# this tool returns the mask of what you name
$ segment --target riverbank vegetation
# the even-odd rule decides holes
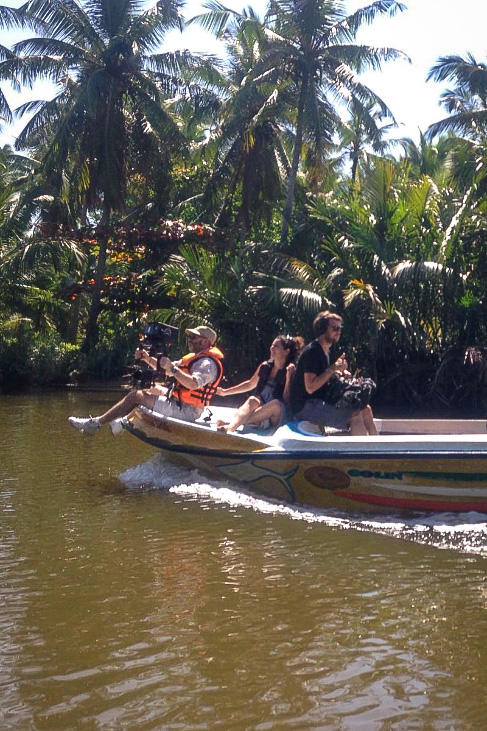
[[[482,411],[487,405],[487,245],[487,65],[469,55],[440,57],[428,77],[449,84],[442,96],[444,117],[422,133],[418,143],[406,138],[391,144],[388,132],[396,123],[385,101],[360,81],[360,73],[404,57],[399,49],[367,47],[356,43],[357,30],[377,17],[402,12],[405,6],[393,0],[379,0],[346,17],[340,1],[272,0],[262,20],[250,8],[240,15],[211,0],[203,14],[189,21],[211,31],[224,44],[225,56],[161,51],[167,33],[185,23],[178,0],[162,0],[150,8],[134,0],[29,0],[18,10],[0,6],[2,28],[23,28],[26,38],[12,47],[0,46],[0,113],[7,124],[13,117],[3,91],[9,83],[18,90],[46,79],[55,85],[52,99],[26,102],[14,114],[27,120],[14,146],[0,149],[0,383],[4,386],[120,376],[147,321],[157,320],[183,327],[204,322],[218,330],[229,379],[246,376],[264,356],[276,332],[298,333],[309,341],[314,313],[327,307],[344,314],[343,348],[354,366],[379,381],[378,402],[385,409]]]

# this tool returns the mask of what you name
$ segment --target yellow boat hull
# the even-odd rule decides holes
[[[280,501],[323,508],[334,507],[345,508],[358,507],[444,511],[472,511],[487,512],[487,434],[409,435],[369,437],[323,437],[300,433],[295,423],[282,427],[273,438],[253,435],[249,438],[238,434],[225,434],[212,427],[162,418],[137,409],[131,415],[125,426],[132,434],[162,450],[165,455],[210,474],[225,478],[250,488],[254,493]]]

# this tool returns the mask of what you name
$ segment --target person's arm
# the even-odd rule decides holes
[[[172,362],[168,357],[163,357],[159,361],[161,370],[163,370],[167,375],[172,377],[185,388],[192,390],[198,388],[200,385],[192,373],[180,370],[178,366],[178,362]]]
[[[311,395],[312,394],[326,384],[331,377],[337,373],[341,373],[346,370],[348,367],[344,352],[337,360],[337,361],[326,369],[319,375],[311,372],[304,372],[304,382],[307,393]]]
[[[286,378],[285,383],[282,400],[288,406],[290,402],[290,395],[292,380],[294,376],[296,368],[295,363],[290,363],[286,369]]]
[[[159,365],[161,366],[162,370],[166,370],[162,365],[163,361],[167,361],[173,365],[179,365],[179,360],[172,363],[168,358],[162,357],[159,359],[156,357],[148,355],[150,354],[144,349],[136,351],[135,360],[140,360],[146,363],[152,370],[157,370]]]
[[[218,396],[227,396],[245,393],[253,389],[257,386],[261,364],[256,370],[250,379],[234,386],[226,388],[218,387],[216,392]]]
[[[141,350],[137,349],[135,355],[135,361],[144,361],[152,370],[157,370],[157,358],[150,356],[148,351],[144,349]]]

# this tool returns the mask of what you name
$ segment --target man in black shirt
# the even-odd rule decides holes
[[[342,319],[339,315],[326,311],[318,314],[312,324],[317,338],[304,348],[299,358],[291,388],[291,408],[296,419],[309,421],[313,423],[343,431],[350,429],[352,435],[374,435],[378,433],[374,423],[372,409],[368,406],[356,412],[350,407],[338,407],[326,402],[327,382],[336,374],[349,375],[345,352],[331,365],[329,353],[332,346],[338,343],[342,328]]]

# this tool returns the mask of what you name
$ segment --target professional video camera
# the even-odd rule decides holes
[[[161,357],[169,357],[173,342],[177,341],[179,329],[164,323],[152,322],[145,327],[144,334],[140,336],[139,350],[146,349],[150,356],[157,359],[157,370],[152,369],[145,361],[136,360],[134,365],[130,366],[129,370],[132,377],[132,387],[143,388],[148,388],[153,385],[157,381],[164,380],[165,376],[165,372],[159,370],[159,361]]]

